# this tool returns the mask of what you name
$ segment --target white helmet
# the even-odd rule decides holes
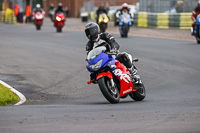
[[[123,3],[122,6],[124,8],[128,8],[128,4],[127,3]]]
[[[41,7],[40,4],[36,4],[36,8],[40,8]]]

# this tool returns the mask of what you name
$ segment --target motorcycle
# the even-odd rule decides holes
[[[145,98],[146,94],[144,85],[142,81],[137,74],[137,69],[134,65],[136,75],[132,78],[128,70],[124,65],[119,62],[120,59],[116,56],[117,52],[116,51],[108,52],[107,51],[105,46],[101,46],[92,50],[88,53],[87,60],[86,58],[87,63],[86,67],[89,72],[94,76],[93,79],[87,82],[88,84],[95,83],[93,84],[98,84],[101,91],[105,98],[111,103],[118,103],[120,99],[121,98],[125,98],[129,95],[133,100],[137,101],[141,101]],[[133,62],[137,62],[139,60],[134,58]]]
[[[200,15],[197,16],[196,24],[194,32],[195,39],[196,37],[197,44],[200,44]],[[191,28],[191,32],[193,33],[193,28]]]
[[[56,27],[57,31],[58,32],[62,32],[62,28],[64,27],[65,23],[65,17],[64,13],[60,12],[58,13],[56,13],[56,18],[54,22],[54,26]]]
[[[34,22],[37,30],[40,30],[43,23],[44,16],[43,13],[39,12],[35,13],[33,13],[34,18]]]
[[[100,32],[105,32],[107,28],[107,23],[109,22],[109,18],[108,17],[105,13],[101,13],[99,16],[98,20],[98,24],[100,28]]]
[[[49,17],[52,22],[53,22],[54,14],[55,10],[54,12],[54,9],[50,9],[52,10],[49,10]]]
[[[120,29],[120,33],[121,37],[128,37],[128,33],[131,25],[132,25],[131,17],[128,13],[126,14],[122,14],[119,19],[120,19],[119,23]]]

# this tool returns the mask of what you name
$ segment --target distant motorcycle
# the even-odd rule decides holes
[[[194,32],[195,39],[196,37],[197,44],[200,44],[200,15],[197,16],[196,24]],[[193,32],[193,31],[192,30],[192,32]]]
[[[43,13],[39,12],[35,12],[37,13],[33,13],[34,17],[34,22],[37,30],[40,30],[43,23],[44,16]]]
[[[49,17],[53,23],[54,13],[55,12],[52,8],[52,10],[49,10]]]
[[[54,23],[55,28],[56,26],[57,32],[62,32],[62,28],[64,27],[65,23],[65,17],[64,13],[60,12],[58,13],[56,13],[56,17]]]
[[[98,20],[98,24],[100,28],[100,32],[105,32],[107,28],[107,23],[108,25],[109,20],[108,16],[104,13],[101,13],[99,16]]]
[[[125,98],[129,95],[133,100],[137,101],[141,101],[146,97],[145,88],[143,84],[143,83],[139,77],[134,77],[133,80],[129,72],[126,67],[119,62],[120,57],[115,58],[115,56],[117,52],[106,52],[106,47],[102,46],[101,46],[92,50],[88,53],[87,60],[86,58],[87,63],[86,68],[87,66],[88,71],[94,75],[94,80],[92,81],[88,81],[88,84],[93,83],[98,83],[100,89],[105,98],[111,103],[118,103],[120,99],[121,98]],[[137,73],[137,69],[134,65],[136,72],[135,70],[135,74]],[[138,61],[138,59],[134,59],[133,61]]]
[[[120,16],[119,20],[120,19],[119,23],[120,29],[120,33],[121,37],[128,37],[128,33],[131,25],[132,25],[131,16],[127,13],[125,14],[120,15]]]

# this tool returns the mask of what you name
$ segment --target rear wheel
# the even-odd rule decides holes
[[[102,93],[107,100],[111,103],[118,103],[120,99],[119,91],[116,85],[114,86],[116,87],[112,87],[111,84],[111,80],[107,77],[103,77],[99,79],[98,82],[99,87]]]
[[[136,101],[141,101],[145,98],[146,94],[145,88],[143,82],[142,84],[142,80],[140,83],[136,84],[133,85],[134,89],[136,89],[136,91],[132,92],[129,94],[132,99]]]

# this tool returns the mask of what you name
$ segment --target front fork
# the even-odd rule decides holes
[[[115,87],[115,84],[113,79],[110,79],[111,83],[111,87]]]

